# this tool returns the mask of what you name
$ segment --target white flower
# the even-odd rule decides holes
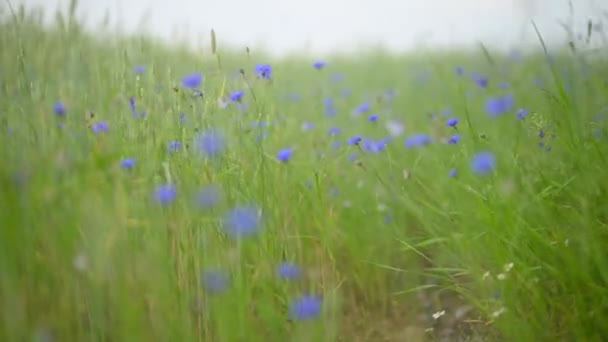
[[[442,310],[437,312],[433,314],[432,315],[433,319],[437,320],[439,318],[446,314],[445,310]]]

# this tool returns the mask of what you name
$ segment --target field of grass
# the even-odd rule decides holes
[[[93,37],[82,31],[73,17],[58,16],[56,26],[43,31],[38,14],[4,10],[0,27],[0,341],[379,341],[599,341],[608,336],[608,198],[606,118],[608,114],[608,60],[570,50],[537,53],[503,56],[488,50],[468,54],[423,52],[406,57],[374,51],[362,56],[329,56],[322,63],[302,57],[273,60],[259,52],[223,53],[220,46],[197,52],[165,46],[143,37]]]

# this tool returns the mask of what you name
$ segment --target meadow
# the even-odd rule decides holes
[[[560,50],[543,50],[541,35],[537,51],[503,54],[492,51],[426,51],[400,56],[374,49],[360,55],[272,58],[259,51],[223,51],[221,37],[201,51],[162,44],[146,37],[94,36],[84,31],[74,15],[57,15],[54,26],[43,29],[40,12],[4,9],[0,29],[0,308],[0,341],[602,341],[608,334],[608,198],[606,120],[608,113],[608,65],[605,55],[584,51],[585,38],[604,34],[601,30],[582,28],[583,38]]]

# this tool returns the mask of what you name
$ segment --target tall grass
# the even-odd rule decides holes
[[[39,16],[22,11],[5,13],[0,30],[0,146],[0,251],[1,340],[114,341],[286,341],[482,339],[515,341],[600,340],[607,336],[608,196],[605,117],[608,113],[606,60],[571,52],[535,53],[516,59],[486,51],[486,55],[425,54],[403,57],[373,52],[369,56],[328,58],[326,68],[315,70],[310,59],[273,60],[257,54],[212,53],[163,46],[145,38],[93,38],[84,32],[73,17],[58,16],[56,26],[43,30]],[[226,215],[235,207],[251,206],[262,222],[257,232],[241,239],[230,235]],[[305,321],[293,315],[294,301],[307,294],[322,299],[320,316]],[[198,136],[212,130],[224,135],[226,148],[213,158],[201,155]],[[488,115],[488,99],[510,94],[515,102],[503,114]],[[221,190],[212,208],[200,208],[197,192],[210,184]],[[480,175],[471,163],[483,151],[496,157],[489,173]],[[283,279],[276,269],[284,260],[296,264],[303,272],[297,280]],[[196,71],[205,75],[199,92],[183,87],[181,79]],[[154,193],[161,184],[175,187],[176,198],[161,205]],[[406,148],[405,140],[421,132],[433,141],[428,145]],[[269,81],[255,75],[255,65],[269,63],[274,70]],[[287,162],[277,160],[278,151],[291,147],[294,156]],[[243,101],[230,103],[231,92],[244,90]],[[474,73],[488,77],[488,87],[478,86]],[[132,170],[120,164],[126,157],[136,160]],[[95,132],[98,122],[107,122],[108,132]],[[459,144],[446,144],[454,133],[462,136]],[[450,116],[460,119],[455,128],[445,125]],[[366,113],[355,114],[364,102],[372,108]],[[403,123],[404,134],[386,128]],[[173,140],[183,144],[175,151],[168,147]],[[346,144],[355,135],[364,139],[356,144]],[[519,108],[531,111],[520,121]],[[217,275],[215,285],[209,283],[209,274]],[[375,123],[367,119],[372,114],[380,115]],[[54,109],[58,100],[66,111]]]

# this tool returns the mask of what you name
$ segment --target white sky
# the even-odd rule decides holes
[[[547,41],[557,41],[565,32],[557,24],[557,19],[568,19],[568,0],[200,0],[79,0],[79,14],[86,16],[88,24],[93,27],[99,23],[108,10],[114,26],[120,21],[125,32],[133,32],[141,28],[142,20],[147,16],[143,26],[146,32],[167,40],[186,39],[194,44],[208,44],[209,31],[214,27],[221,45],[264,47],[277,54],[304,50],[318,55],[333,51],[343,51],[380,43],[395,51],[412,49],[421,44],[430,47],[476,44],[479,39],[494,47],[510,48],[517,44],[538,44],[530,23],[533,17]],[[600,9],[608,10],[608,0],[572,0],[580,29],[585,30],[584,22],[589,18],[600,18],[603,14]],[[50,13],[59,7],[67,8],[70,0],[10,0],[15,4],[24,3],[28,6],[45,7]]]

